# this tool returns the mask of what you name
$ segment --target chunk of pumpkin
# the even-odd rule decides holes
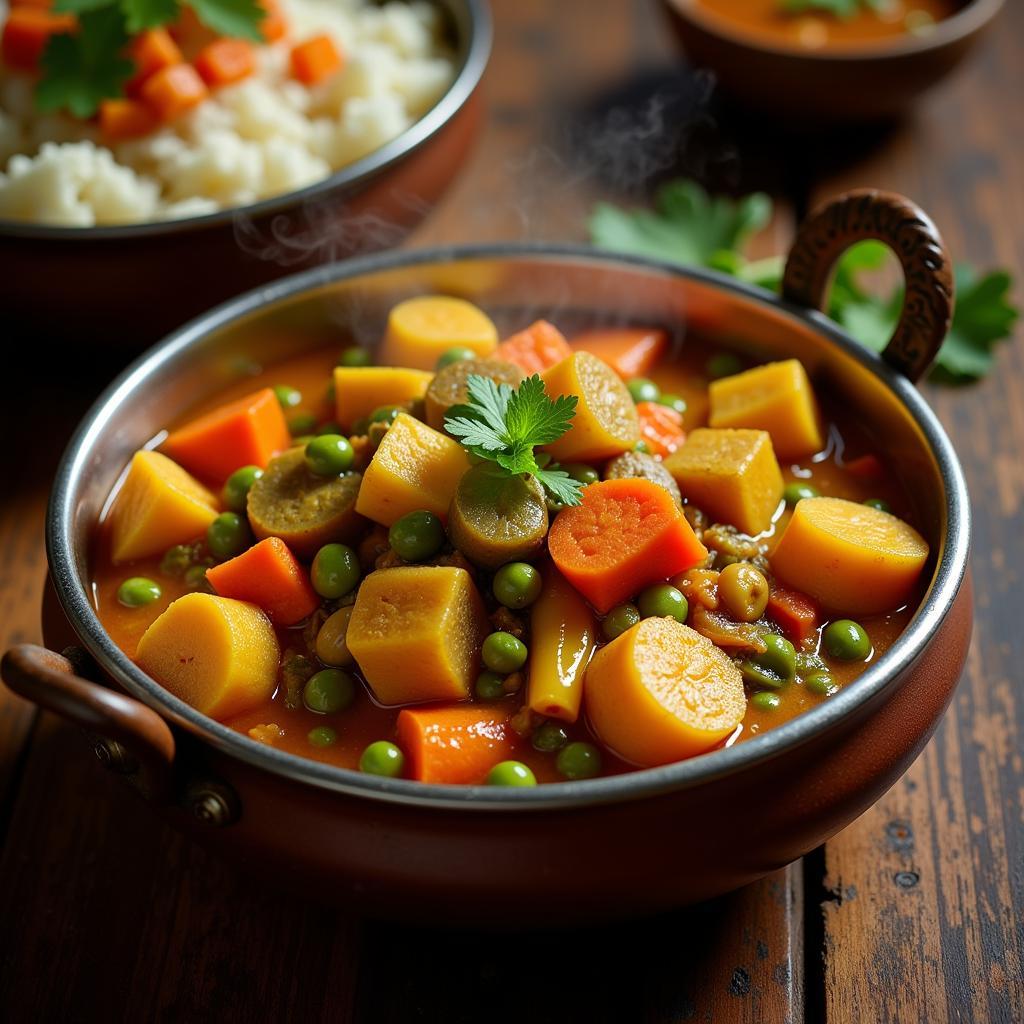
[[[462,476],[470,466],[465,449],[450,438],[405,413],[398,415],[383,437],[363,477],[355,507],[358,513],[388,527],[408,512],[427,509],[446,521],[451,502]]]
[[[572,342],[573,347],[593,354],[604,360],[617,373],[625,379],[648,374],[662,358],[668,346],[668,335],[664,330],[657,328],[610,327],[593,329],[573,337]]]
[[[440,700],[459,700],[467,698],[480,668],[480,648],[490,629],[484,605],[468,571],[458,567],[410,566],[375,571],[365,578],[357,594],[345,641],[379,703],[390,706]]]
[[[770,559],[773,572],[788,585],[809,595],[832,611],[865,615],[892,611],[911,599],[929,554],[929,545],[913,527],[887,512],[840,498],[816,497],[800,500]]]
[[[173,545],[193,540],[203,534],[218,513],[216,497],[186,471],[165,455],[144,449],[135,453],[111,511],[112,560],[116,564],[160,553]]]
[[[451,347],[467,347],[481,358],[493,353],[498,341],[497,329],[489,317],[473,304],[458,298],[442,296],[422,296],[400,302],[390,311],[385,337],[378,355],[381,363],[396,366],[406,366],[433,371],[441,354]]]
[[[254,708],[271,698],[276,686],[280,653],[274,629],[266,615],[255,605],[232,599],[204,593],[190,593],[176,600],[152,623],[140,639],[136,654],[137,664],[168,691],[200,712],[220,721]]]
[[[368,416],[381,406],[400,405],[423,398],[433,378],[433,374],[421,370],[389,366],[369,367],[334,367],[334,378],[336,413],[336,420],[346,431],[350,431],[358,420]]]
[[[814,393],[805,369],[797,358],[755,367],[738,374],[712,381],[709,387],[710,411],[709,425],[713,428],[751,428],[769,432],[775,453],[782,459],[801,459],[822,449],[823,443]]]
[[[678,484],[684,498],[704,510],[715,519],[732,524],[746,534],[757,535],[768,528],[781,500],[784,484],[768,433],[760,430],[702,428],[692,432],[684,445],[666,458],[663,463]]]
[[[705,753],[728,737],[742,721],[746,706],[742,676],[728,655],[694,630],[671,618],[654,617],[643,620],[597,652],[587,670],[584,689],[587,717],[600,739],[620,757],[638,766],[658,766]]]

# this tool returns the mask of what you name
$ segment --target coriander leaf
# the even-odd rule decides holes
[[[781,0],[781,6],[788,13],[800,14],[812,12],[828,13],[844,19],[852,17],[862,9],[878,12],[885,8],[887,0]]]
[[[106,7],[115,5],[118,0],[54,0],[53,9],[55,12],[66,13],[79,13],[96,10]]]
[[[570,477],[565,471],[558,470],[539,469],[533,474],[556,501],[567,506],[579,505],[581,501],[580,497],[584,484]]]
[[[266,16],[266,12],[256,0],[184,0],[193,9],[203,24],[221,34],[233,37],[248,39],[258,43],[265,42],[259,26]]]
[[[546,394],[540,375],[535,374],[521,382],[509,401],[505,416],[509,436],[525,441],[531,447],[550,443],[558,439],[568,430],[577,405],[577,396],[560,396],[553,401]]]
[[[134,64],[120,55],[128,39],[121,10],[113,6],[79,14],[79,30],[74,34],[59,34],[51,37],[41,59],[43,76],[36,88],[35,101],[39,111],[68,110],[77,117],[86,118],[95,114],[101,100],[121,95],[123,84],[134,72]]]
[[[171,23],[177,20],[179,12],[178,0],[120,0],[120,5],[125,16],[128,30],[132,33],[137,33],[145,29],[157,27]]]
[[[458,439],[463,446],[484,457],[489,457],[486,453],[504,449],[507,443],[503,436],[497,433],[489,426],[476,418],[472,409],[466,406],[454,406],[449,409],[445,422],[445,426],[449,433]]]
[[[514,474],[529,473],[535,473],[538,468],[532,446],[522,441],[516,441],[495,455],[495,461],[510,473]]]

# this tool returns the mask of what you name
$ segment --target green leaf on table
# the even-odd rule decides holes
[[[179,12],[178,0],[120,0],[120,4],[125,16],[129,32],[134,33],[168,24],[177,20]]]
[[[266,10],[255,0],[186,0],[187,4],[193,9],[201,22],[209,28],[222,35],[246,39],[259,43],[265,42],[259,26],[266,16]]]

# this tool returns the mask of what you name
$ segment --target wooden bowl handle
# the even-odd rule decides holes
[[[857,242],[874,239],[888,245],[899,259],[907,288],[898,324],[882,355],[888,363],[911,380],[916,382],[932,364],[949,330],[954,306],[954,281],[949,255],[941,236],[929,217],[913,202],[897,194],[872,190],[849,191],[816,209],[801,226],[787,259],[782,286],[783,297],[793,303],[824,311],[834,266],[844,251]]]
[[[0,662],[0,676],[11,691],[98,736],[95,752],[107,766],[127,776],[145,796],[158,801],[166,800],[171,793],[172,769],[175,758],[175,739],[167,723],[154,711],[139,701],[81,677],[70,659],[45,648],[23,643],[9,650]]]

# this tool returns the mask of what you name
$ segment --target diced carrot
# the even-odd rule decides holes
[[[583,490],[582,504],[563,509],[552,524],[548,539],[550,556],[564,576],[602,614],[646,586],[702,563],[708,554],[667,489],[647,479],[620,478],[592,484]]]
[[[291,437],[279,402],[273,390],[266,388],[220,407],[188,423],[169,435],[162,447],[164,453],[198,475],[212,481],[221,482],[242,465],[256,465],[265,468],[273,455],[291,446]]]
[[[679,412],[667,406],[654,402],[639,402],[636,407],[640,425],[640,435],[642,440],[646,442],[651,454],[662,457],[669,455],[684,443],[686,436],[683,426],[683,417]]]
[[[423,782],[451,784],[482,784],[490,768],[512,754],[513,738],[506,712],[475,706],[460,705],[419,709],[403,709],[398,716],[397,727],[399,744],[406,755],[411,777]]]
[[[343,62],[343,56],[331,36],[327,34],[320,34],[294,46],[291,51],[291,72],[294,78],[306,85],[314,85],[326,79],[341,69]]]
[[[880,479],[884,474],[884,468],[878,457],[872,454],[867,454],[845,463],[843,468],[851,475],[865,479]]]
[[[206,578],[219,595],[255,604],[261,608],[276,626],[292,626],[306,618],[319,606],[320,600],[312,586],[307,572],[280,538],[272,537],[261,541],[238,556],[207,570]]]
[[[771,594],[767,607],[768,616],[780,627],[787,638],[799,647],[816,631],[819,620],[819,611],[815,602],[807,596],[797,591],[778,589]]]
[[[101,133],[106,141],[113,142],[142,136],[150,133],[158,127],[159,121],[151,109],[143,102],[132,99],[107,99],[100,102],[99,121]]]
[[[552,324],[544,320],[538,320],[529,327],[511,336],[499,344],[495,352],[495,358],[516,364],[529,374],[541,373],[561,362],[573,353],[561,332]]]
[[[125,86],[125,93],[130,96],[138,96],[143,83],[156,72],[183,62],[182,52],[168,31],[162,27],[143,31],[129,45],[129,55],[135,65],[135,73]]]
[[[259,26],[261,32],[266,42],[272,43],[284,37],[288,31],[288,24],[277,0],[259,0],[259,5],[267,12]]]
[[[255,54],[252,44],[243,39],[223,38],[206,45],[195,58],[195,67],[206,84],[212,88],[237,82],[253,73],[256,65]]]
[[[0,53],[7,67],[25,71],[34,71],[52,35],[73,32],[78,22],[73,14],[56,14],[36,6],[18,6],[9,11],[0,40]]]
[[[203,101],[209,95],[206,86],[194,67],[189,64],[181,63],[160,69],[147,78],[141,87],[140,94],[143,99],[163,122],[168,122],[174,120]]]
[[[659,328],[607,328],[588,331],[572,338],[572,348],[588,351],[604,360],[624,379],[647,374],[661,359],[668,344],[668,334]]]

